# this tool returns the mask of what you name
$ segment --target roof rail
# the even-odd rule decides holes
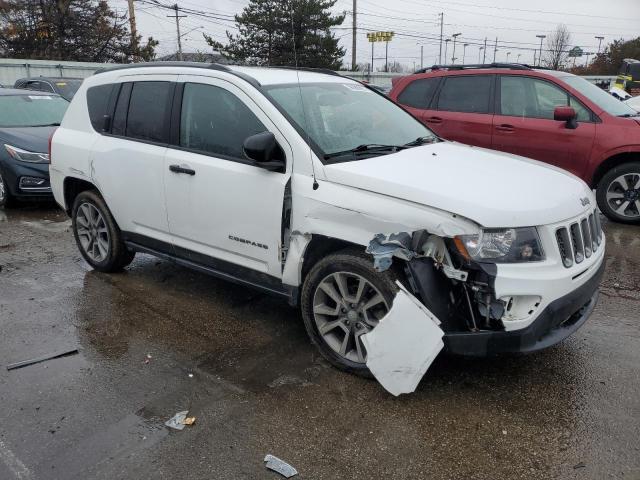
[[[113,64],[115,65],[97,69],[94,73],[95,75],[113,71],[138,68],[161,67],[178,67],[199,68],[224,71],[230,72],[230,69],[224,65],[213,63],[193,62],[171,61],[156,61],[152,62],[145,62],[126,64]]]
[[[488,64],[479,64],[449,65],[435,65],[417,70],[413,73],[423,73],[440,70],[456,70],[479,69],[488,69],[492,68],[518,70],[530,70],[544,67],[532,66],[527,64],[515,63],[494,63],[496,62]]]
[[[292,70],[326,74],[336,76],[341,76],[340,74],[332,70],[325,68],[302,67],[288,66],[281,66],[274,65],[266,68],[281,69]]]

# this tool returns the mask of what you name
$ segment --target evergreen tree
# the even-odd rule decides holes
[[[150,37],[143,46],[138,38],[138,47],[135,53],[132,45],[126,16],[120,16],[110,8],[105,0],[0,0],[0,56],[11,58],[44,59],[101,62],[127,62],[132,60],[134,56],[143,60],[151,60],[155,57],[154,49],[159,43]]]
[[[227,32],[228,44],[224,45],[205,35],[205,39],[213,48],[232,61],[252,65],[269,65],[292,66],[296,65],[296,56],[298,66],[322,68],[339,69],[345,52],[329,29],[334,26],[341,25],[345,19],[344,15],[332,16],[330,10],[338,0],[250,0],[249,5],[235,18],[239,31],[238,35]]]

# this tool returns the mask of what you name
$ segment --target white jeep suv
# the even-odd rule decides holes
[[[440,321],[447,351],[469,355],[534,351],[557,343],[578,329],[593,311],[603,267],[605,244],[594,197],[585,183],[562,170],[515,156],[444,141],[387,98],[360,83],[329,72],[180,63],[126,65],[100,71],[83,83],[51,141],[51,182],[55,199],[72,216],[74,237],[85,260],[98,271],[115,272],[130,264],[136,252],[146,253],[285,298],[293,305],[299,304],[307,331],[324,356],[336,367],[367,375],[367,352],[362,339],[390,311],[400,283]]]

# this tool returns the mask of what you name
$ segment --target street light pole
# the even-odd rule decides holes
[[[464,43],[463,46],[463,51],[462,64],[464,65],[465,63],[466,49],[469,44],[468,43]]]
[[[597,53],[599,54],[601,50],[601,46],[602,40],[605,38],[602,36],[595,36],[594,38],[599,40],[598,52]]]
[[[537,38],[540,38],[540,48],[538,56],[538,66],[540,66],[541,65],[542,51],[543,40],[546,38],[546,35],[536,35]]]
[[[425,46],[421,45],[421,55],[420,66],[422,70],[424,67],[423,62],[424,64],[424,47]]]
[[[481,63],[481,55],[485,47],[481,46],[480,48],[479,46],[478,63]]]
[[[351,70],[355,71],[357,67],[356,55],[357,47],[357,0],[353,0],[352,23],[352,66]]]
[[[507,52],[506,55],[506,62],[509,63],[509,57],[511,53],[512,52]]]
[[[461,35],[461,33],[457,33],[452,35],[453,39],[453,47],[452,60],[452,64],[455,64],[455,55],[456,41],[457,37]]]

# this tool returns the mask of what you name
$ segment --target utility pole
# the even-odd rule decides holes
[[[171,17],[175,18],[176,22],[177,34],[178,58],[179,62],[183,60],[183,55],[181,41],[180,26],[179,22],[180,18],[185,18],[187,15],[179,15],[179,6],[176,4],[174,4],[173,8],[176,14],[167,16],[167,17]]]
[[[132,56],[134,63],[138,58],[138,50],[137,31],[135,13],[134,4],[134,0],[128,0],[129,15],[130,27],[131,40]]]
[[[422,70],[424,67],[424,47],[425,46],[421,45],[421,57],[420,66]]]
[[[443,33],[443,24],[444,14],[443,12],[439,14],[440,20],[440,40],[439,55],[439,59],[438,63],[442,66],[442,53]],[[446,58],[446,52],[445,54],[445,60]]]
[[[483,53],[483,57],[482,64],[485,64],[486,59],[487,45],[487,39],[485,36],[484,42]]]
[[[453,47],[452,60],[452,64],[455,64],[455,59],[456,59],[455,55],[456,41],[457,37],[461,35],[461,33],[457,33],[452,35],[453,39]]]
[[[542,58],[542,49],[543,41],[546,37],[546,35],[536,35],[537,38],[540,38],[540,48],[538,56],[538,66],[542,65],[541,64]]]
[[[599,54],[601,50],[601,46],[602,40],[605,38],[602,36],[594,36],[596,37],[594,38],[599,40],[598,51],[597,53]]]
[[[448,46],[448,42],[449,43],[451,39],[448,38],[444,40],[445,42],[445,62],[446,62]]]
[[[465,63],[466,49],[469,44],[468,43],[464,43],[463,46],[463,51],[462,64],[464,65]]]
[[[498,37],[496,37],[494,49],[493,62],[494,64],[496,60],[496,56],[498,49]]]
[[[351,70],[354,71],[356,70],[356,59],[357,37],[357,0],[353,0],[353,7],[352,18],[353,22],[352,27],[352,66]]]
[[[372,41],[371,44],[371,64],[370,69],[372,75],[374,71],[374,69],[373,71],[374,61],[374,44],[376,43]]]

